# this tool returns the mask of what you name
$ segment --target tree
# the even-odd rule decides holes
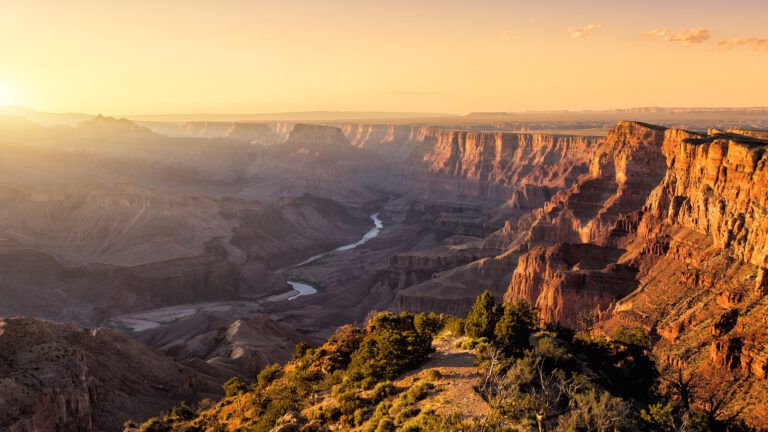
[[[388,312],[382,312],[371,318],[367,326],[367,332],[359,347],[352,356],[350,369],[360,374],[364,378],[372,378],[377,380],[394,378],[401,373],[416,367],[424,362],[432,351],[432,336],[421,334],[415,328],[413,316],[405,314],[399,316]]]
[[[465,325],[465,332],[468,336],[475,337],[484,337],[489,339],[493,338],[498,316],[496,305],[492,294],[486,290],[477,298],[468,315]]]
[[[495,343],[509,356],[518,356],[522,354],[526,348],[530,348],[530,337],[537,327],[536,324],[536,311],[525,300],[521,299],[516,302],[505,305],[503,314],[495,327]]]

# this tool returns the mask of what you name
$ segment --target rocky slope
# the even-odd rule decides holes
[[[233,376],[254,377],[265,366],[275,363],[283,364],[292,358],[295,345],[304,339],[300,334],[275,322],[265,315],[259,314],[246,318],[235,319],[227,313],[201,311],[168,324],[136,333],[134,337],[150,346],[157,348],[178,361],[227,378]],[[200,361],[206,362],[206,366],[200,367]]]
[[[217,391],[218,382],[200,375],[121,333],[104,329],[89,331],[72,325],[56,324],[28,319],[1,319],[0,327],[0,429],[12,432],[67,430],[96,431],[119,430],[128,418],[146,418],[160,410],[166,410],[183,400],[196,400]]]
[[[589,172],[581,176],[572,187],[557,194],[544,208],[523,218],[517,226],[508,226],[501,242],[523,252],[507,292],[506,299],[524,298],[538,305],[542,320],[578,326],[582,313],[606,320],[602,327],[609,334],[623,327],[640,327],[659,338],[654,350],[669,366],[704,375],[724,371],[742,382],[732,410],[744,409],[744,416],[756,424],[763,424],[767,407],[763,402],[768,386],[765,381],[768,336],[763,328],[768,316],[766,301],[766,229],[768,206],[766,142],[759,132],[744,133],[711,131],[703,135],[624,121],[612,131],[591,162]]]

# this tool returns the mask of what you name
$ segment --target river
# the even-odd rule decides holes
[[[338,247],[330,251],[315,255],[300,263],[291,268],[297,268],[313,262],[333,252],[346,251],[354,249],[364,244],[379,235],[384,226],[382,221],[379,217],[379,213],[373,213],[370,217],[375,225],[370,230],[363,235],[361,239],[354,243]],[[308,296],[317,293],[317,289],[313,286],[303,281],[295,280],[286,280],[292,287],[296,293],[286,299],[290,301],[303,296]]]

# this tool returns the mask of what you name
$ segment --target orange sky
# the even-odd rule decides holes
[[[449,112],[568,109],[595,109],[640,106],[768,106],[768,2],[761,0],[651,0],[629,6],[606,0],[470,1],[446,0],[393,0],[385,2],[342,0],[182,0],[114,2],[91,0],[0,0],[0,104],[15,104],[48,111],[73,111],[117,115],[163,113],[248,113],[315,110],[364,110]]]

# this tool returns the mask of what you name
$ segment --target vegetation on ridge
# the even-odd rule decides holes
[[[601,432],[642,431],[685,432],[747,431],[752,430],[734,420],[735,414],[722,411],[728,396],[726,385],[721,392],[707,393],[692,379],[681,374],[661,376],[650,354],[650,339],[639,329],[622,329],[612,340],[557,327],[539,325],[536,310],[522,300],[499,306],[488,291],[478,297],[466,320],[438,314],[375,313],[363,328],[344,325],[321,347],[298,346],[294,360],[283,366],[273,365],[263,369],[253,384],[236,377],[224,383],[225,397],[217,403],[205,402],[195,409],[183,404],[169,413],[125,429],[143,432],[205,432],[234,431],[311,432],[353,430],[371,432],[400,431],[514,431]],[[482,418],[473,418],[425,403],[450,378],[432,368],[403,381],[402,376],[426,363],[437,341],[450,341],[462,349],[471,349],[476,355],[475,391],[489,408]]]

